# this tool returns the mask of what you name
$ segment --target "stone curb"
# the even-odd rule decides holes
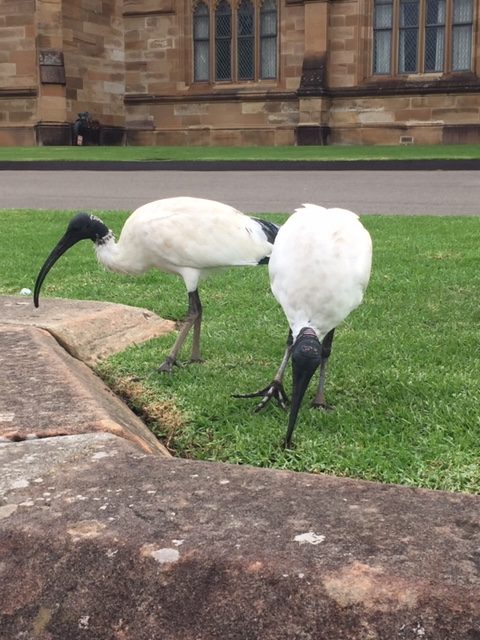
[[[0,325],[0,368],[7,373],[2,384],[2,395],[0,401],[0,436],[3,440],[18,441],[29,439],[103,431],[120,435],[133,442],[143,450],[162,455],[170,455],[143,423],[86,365],[73,358],[44,330],[26,326]]]
[[[0,491],[4,498],[0,511],[0,604],[1,638],[136,640],[477,640],[480,633],[480,498],[299,473],[266,470],[224,464],[168,459],[143,454],[125,440],[108,434],[89,434],[0,446]]]
[[[163,456],[170,456],[168,451],[142,422],[89,368],[101,359],[136,344],[171,331],[175,325],[146,310],[109,303],[45,298],[40,309],[35,309],[31,300],[13,296],[0,296],[0,367],[6,374],[0,398],[0,439],[11,441],[86,433],[98,431],[114,433],[132,441],[143,450]]]
[[[90,366],[94,366],[99,360],[124,350],[128,347],[165,334],[175,330],[175,322],[161,318],[149,310],[124,305],[105,302],[43,298],[37,310],[30,298],[14,296],[0,296],[0,322],[6,324],[36,326],[47,330],[72,355]]]
[[[383,171],[423,171],[442,170],[455,171],[478,170],[480,166],[480,159],[462,159],[457,159],[367,160],[341,160],[331,161],[325,160],[317,161],[313,160],[269,161],[252,160],[210,161],[72,161],[0,161],[0,170],[19,171],[42,171],[167,171],[204,171],[208,172],[235,171]]]

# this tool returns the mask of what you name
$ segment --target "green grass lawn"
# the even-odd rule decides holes
[[[335,160],[388,160],[449,159],[480,159],[480,145],[466,145],[347,146],[320,146],[248,147],[161,147],[99,147],[95,146],[77,147],[0,147],[0,161],[12,160],[19,161],[48,160],[70,161],[74,160],[133,161],[174,161],[187,160],[192,161],[223,160],[227,161],[238,160],[318,160],[322,161]]]
[[[253,414],[254,401],[233,399],[232,393],[256,390],[271,380],[283,352],[287,329],[283,314],[270,293],[267,267],[227,269],[206,281],[201,288],[204,311],[203,353],[206,363],[178,368],[171,377],[154,372],[175,339],[173,334],[130,349],[109,359],[98,368],[99,373],[145,417],[154,431],[179,456],[347,476],[433,488],[473,492],[480,492],[480,403],[479,370],[480,353],[479,256],[480,218],[365,216],[363,220],[374,240],[374,264],[371,282],[364,302],[337,331],[327,381],[327,400],[337,408],[330,413],[318,412],[303,404],[294,436],[295,448],[285,452],[280,445],[286,429],[287,415],[273,404],[259,414]],[[43,295],[112,301],[146,307],[167,318],[182,318],[186,308],[186,293],[181,279],[153,271],[138,278],[109,274],[96,264],[91,242],[77,245],[57,263],[45,281]],[[0,294],[13,294],[33,285],[40,266],[62,233],[70,216],[68,212],[0,211]],[[101,216],[118,234],[126,215],[107,211]],[[290,390],[290,374],[285,385]]]

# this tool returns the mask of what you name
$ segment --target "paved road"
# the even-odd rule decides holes
[[[132,210],[142,204],[157,199],[179,195],[189,195],[214,199],[228,203],[247,213],[258,212],[288,212],[305,202],[349,208],[361,214],[460,215],[478,215],[480,211],[480,173],[474,170],[398,171],[323,171],[315,170],[293,171],[156,171],[90,171],[0,170],[0,208],[25,208],[91,210]]]

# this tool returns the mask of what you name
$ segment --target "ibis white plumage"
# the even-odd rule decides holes
[[[267,263],[278,228],[275,224],[247,216],[229,205],[205,199],[190,197],[175,197],[155,201],[142,206],[135,210],[126,221],[117,243],[113,234],[103,222],[95,216],[84,213],[77,214],[70,222],[65,233],[47,258],[38,275],[34,291],[34,305],[38,306],[39,293],[44,279],[53,265],[71,246],[84,239],[93,240],[98,261],[111,271],[134,275],[143,273],[152,268],[179,275],[183,278],[188,294],[188,313],[171,352],[158,370],[170,373],[189,331],[194,328],[191,361],[200,361],[200,333],[202,317],[202,308],[198,291],[199,282],[211,271],[221,267],[254,265]]]
[[[276,398],[284,406],[286,398],[282,383],[284,373],[290,357],[292,361],[293,383],[291,406],[285,445],[289,447],[301,402],[313,374],[320,366],[320,380],[313,404],[318,407],[326,407],[324,393],[326,366],[331,349],[335,328],[361,303],[370,278],[372,255],[372,244],[370,236],[355,213],[339,208],[327,209],[317,205],[305,204],[291,215],[278,232],[269,263],[269,271],[272,292],[284,311],[290,327],[290,332],[285,355],[273,381],[263,390],[243,397],[261,396],[262,400],[256,408],[261,409],[272,398]]]

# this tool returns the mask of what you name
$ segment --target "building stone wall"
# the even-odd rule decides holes
[[[34,126],[37,120],[37,105],[35,97],[37,82],[36,50],[35,41],[35,5],[34,0],[0,0],[0,146],[17,144],[28,145],[34,144]]]
[[[278,79],[237,83],[193,83],[192,16],[195,0],[0,0],[0,145],[71,144],[72,124],[80,112],[89,111],[106,132],[99,142],[160,145],[232,145],[349,144],[397,144],[401,143],[480,142],[480,0],[476,0],[473,72],[440,76],[420,74],[406,78],[380,78],[372,76],[372,0],[278,0]]]
[[[122,17],[123,5],[122,0],[62,0],[63,49],[65,58],[65,71],[68,78],[66,92],[66,120],[73,122],[79,112],[89,111],[93,117],[105,125],[116,126],[124,126],[125,64],[123,21]]]
[[[127,140],[132,144],[263,145],[295,144],[295,128],[298,122],[298,99],[295,93],[301,73],[304,49],[302,32],[304,24],[303,6],[280,6],[281,40],[282,44],[279,51],[279,80],[249,83],[207,86],[203,83],[193,84],[192,35],[191,31],[193,3],[189,0],[174,1],[128,0],[125,5],[126,107]]]
[[[354,144],[394,144],[406,143],[429,144],[476,141],[480,141],[480,94],[443,95],[427,94],[421,95],[355,98],[350,97],[336,99],[329,113],[333,143]]]
[[[341,0],[328,5],[329,12],[328,21],[328,64],[327,83],[330,88],[353,86],[360,80],[358,72],[359,59],[363,54],[359,45],[359,2],[355,1]]]
[[[106,127],[124,127],[125,64],[124,59],[123,0],[0,0],[0,145],[70,144],[72,140],[72,125],[79,112],[88,111]]]
[[[31,89],[36,86],[35,41],[35,5],[34,0],[0,0],[0,88],[5,89]]]

